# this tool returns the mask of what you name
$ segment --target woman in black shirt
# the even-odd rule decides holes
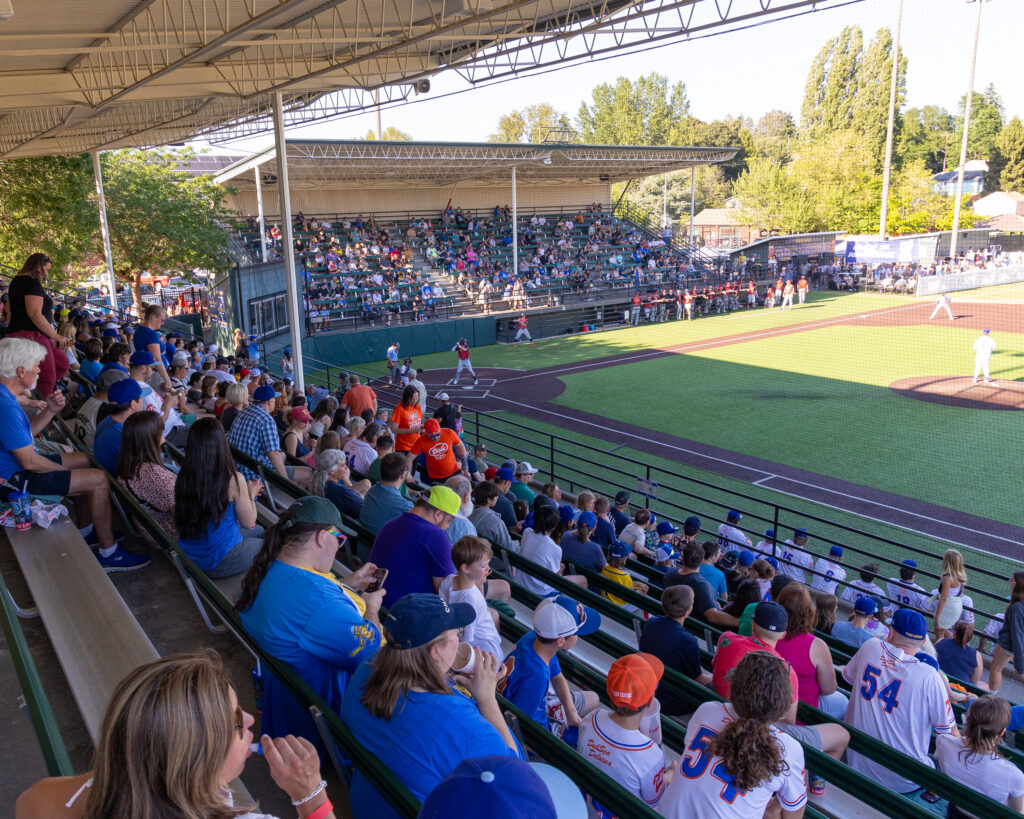
[[[41,362],[37,388],[42,396],[49,396],[53,392],[57,381],[64,377],[69,367],[69,362],[64,350],[72,340],[57,333],[53,326],[53,303],[51,298],[43,289],[42,283],[51,268],[51,260],[46,254],[36,253],[30,255],[19,272],[12,280],[9,288],[7,336],[31,339],[43,345],[47,351],[47,357]]]

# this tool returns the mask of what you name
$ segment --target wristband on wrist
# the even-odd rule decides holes
[[[291,800],[292,805],[297,807],[308,802],[325,790],[327,784],[325,780],[321,780],[318,786],[306,796],[298,800]]]
[[[308,819],[325,819],[333,810],[333,804],[327,799],[317,810],[305,818]]]

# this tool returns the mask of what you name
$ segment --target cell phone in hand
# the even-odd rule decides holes
[[[388,569],[384,568],[378,568],[375,572],[373,581],[363,590],[366,592],[376,592],[381,589],[388,574]]]

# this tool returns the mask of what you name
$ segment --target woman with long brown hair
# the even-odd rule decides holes
[[[993,652],[993,657],[989,674],[989,688],[993,693],[997,692],[1002,682],[1002,671],[1011,660],[1017,672],[1024,672],[1024,571],[1013,572],[1010,582],[1011,589],[1010,602],[1006,610]]]
[[[688,721],[684,755],[680,759],[678,772],[667,788],[657,810],[667,819],[726,819],[762,815],[775,795],[788,815],[801,816],[807,800],[803,750],[798,741],[772,725],[785,715],[793,700],[788,663],[765,651],[755,651],[745,655],[732,673],[730,703],[704,702]]]
[[[777,652],[793,666],[798,678],[798,698],[813,707],[821,709],[838,719],[843,718],[848,700],[845,694],[838,691],[834,665],[828,645],[813,633],[816,617],[815,607],[807,587],[798,583],[790,583],[782,589],[776,601],[787,610],[788,622],[786,633],[776,646]]]
[[[37,388],[42,396],[49,396],[54,391],[57,381],[65,376],[69,367],[68,358],[64,351],[72,340],[56,332],[53,326],[53,299],[43,290],[43,283],[51,268],[51,259],[45,253],[34,253],[29,256],[18,273],[10,282],[7,301],[8,325],[6,336],[31,339],[43,345],[47,352],[46,358],[41,362]]]
[[[273,819],[255,812],[256,805],[234,805],[228,784],[242,773],[254,739],[251,729],[255,719],[241,708],[234,688],[213,651],[170,656],[136,668],[116,687],[106,711],[90,772],[75,777],[57,777],[41,780],[20,796],[15,806],[15,819],[110,819],[114,817],[192,817],[206,819]],[[264,734],[260,742],[273,779],[297,805],[298,817],[334,818],[323,784],[316,750],[306,741],[292,737],[273,739]]]
[[[422,799],[465,758],[491,755],[520,756],[519,748],[501,714],[494,692],[501,661],[476,647],[472,651],[472,676],[456,678],[462,686],[456,687],[449,675],[459,649],[461,631],[475,619],[474,607],[466,603],[449,604],[434,594],[415,593],[402,597],[390,607],[384,626],[386,641],[374,658],[359,666],[345,694],[340,714],[359,742],[389,767],[417,798]],[[391,815],[381,795],[357,772],[352,781],[350,801],[353,816]]]
[[[175,493],[176,475],[164,465],[161,455],[161,447],[164,441],[162,417],[154,411],[142,411],[131,414],[123,423],[117,467],[117,479],[139,503],[146,507],[156,523],[167,532],[172,540],[178,540],[178,532],[175,520]]]
[[[960,620],[953,626],[953,638],[945,638],[934,645],[935,653],[941,671],[956,681],[969,682],[984,690],[988,690],[988,685],[981,680],[984,669],[984,663],[980,651],[970,644],[974,634],[973,624]]]

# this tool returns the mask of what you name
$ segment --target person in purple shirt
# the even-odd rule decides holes
[[[452,519],[461,509],[461,498],[446,486],[433,486],[428,497],[421,496],[410,510],[383,525],[374,540],[369,560],[378,567],[387,569],[389,573],[385,581],[385,605],[390,606],[406,595],[414,593],[436,593],[442,581],[448,576],[457,573],[451,558],[451,543],[445,533]]]

